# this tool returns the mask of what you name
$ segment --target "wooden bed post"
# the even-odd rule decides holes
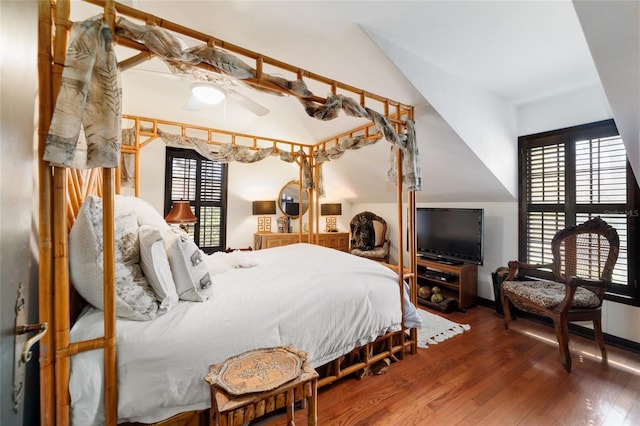
[[[315,228],[314,227],[315,217],[317,216],[318,208],[316,204],[317,194],[315,182],[318,176],[315,165],[314,156],[315,147],[312,145],[309,149],[309,159],[308,157],[309,170],[311,174],[311,187],[307,190],[308,200],[308,216],[307,220],[308,225],[307,236],[309,242],[317,242],[314,232]],[[303,225],[301,220],[300,226]]]
[[[116,425],[118,416],[117,411],[117,376],[116,353],[116,335],[115,328],[116,324],[115,289],[115,221],[114,217],[115,197],[115,186],[114,182],[115,170],[110,168],[103,168],[103,252],[104,271],[103,282],[104,324],[104,371],[105,425]],[[106,0],[104,8],[104,18],[112,33],[115,34],[115,2],[111,0]]]
[[[409,282],[410,292],[409,294],[411,303],[417,306],[417,272],[416,241],[415,225],[416,203],[416,197],[415,190],[408,191],[408,205],[407,224],[408,232],[409,254],[410,275]],[[412,355],[417,353],[417,346],[418,330],[414,328],[410,332],[411,341],[413,342],[411,351]],[[414,108],[412,105],[407,112],[407,119],[414,120]]]
[[[104,266],[103,287],[104,313],[104,373],[105,387],[104,391],[105,405],[105,424],[114,426],[117,422],[117,378],[116,355],[116,339],[115,326],[116,320],[115,297],[115,252],[114,209],[115,188],[114,181],[115,169],[103,168],[103,242],[104,254],[103,258]]]
[[[54,334],[55,365],[54,369],[55,375],[54,385],[55,393],[55,425],[69,425],[69,407],[70,399],[68,391],[68,383],[70,372],[70,359],[66,356],[59,356],[59,353],[64,351],[68,348],[70,323],[69,314],[69,280],[66,211],[67,203],[67,172],[65,168],[59,167],[53,167],[53,182],[52,213],[51,217],[53,230],[53,276],[54,324],[53,328]],[[70,13],[70,4],[68,0],[62,0],[56,3],[55,32],[55,40],[53,52],[52,87],[52,105],[55,105],[61,83],[70,28],[68,25]]]
[[[53,320],[53,294],[52,231],[52,207],[51,203],[52,189],[51,169],[48,164],[42,160],[53,109],[52,76],[52,60],[51,47],[53,42],[51,25],[52,11],[50,3],[40,0],[39,5],[38,40],[39,95],[38,156],[38,205],[39,209],[38,224],[39,257],[38,268],[38,314],[40,323],[48,323],[51,330],[54,325]],[[55,417],[54,363],[53,350],[54,338],[50,331],[42,337],[39,344],[41,420],[41,425],[46,426],[53,425]]]
[[[54,312],[55,354],[56,352],[55,371],[56,419],[56,425],[69,425],[69,402],[68,383],[70,375],[70,360],[68,356],[59,354],[65,351],[69,345],[70,316],[69,291],[68,251],[66,209],[67,172],[65,168],[55,167],[54,172],[53,220],[54,240],[54,281],[55,285],[54,294],[55,307]]]
[[[400,334],[400,344],[403,349],[399,353],[400,360],[404,358],[405,337],[404,312],[404,257],[402,229],[403,229],[403,184],[402,161],[403,155],[402,150],[396,148],[397,174],[396,196],[397,208],[398,237],[397,241],[398,245],[397,257],[398,267],[398,279],[400,303],[402,315],[402,331]]]

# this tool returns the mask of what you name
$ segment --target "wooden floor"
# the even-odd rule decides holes
[[[570,345],[573,364],[572,374],[566,373],[561,366],[555,336],[551,328],[525,319],[513,321],[509,331],[504,331],[502,319],[490,308],[478,306],[463,313],[441,314],[454,321],[471,324],[470,331],[406,357],[404,361],[392,364],[386,375],[366,376],[360,380],[348,378],[320,390],[318,400],[318,420],[320,425],[587,425],[640,425],[640,355],[608,346],[608,363],[602,364],[596,342],[572,335]],[[281,416],[260,421],[260,425],[284,425],[287,419]],[[298,410],[295,421],[297,426],[306,425],[306,413]]]

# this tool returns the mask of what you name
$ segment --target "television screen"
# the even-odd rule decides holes
[[[445,262],[456,263],[466,263],[483,264],[483,225],[484,213],[483,209],[431,208],[418,208],[416,212],[416,227],[417,253],[423,257]]]

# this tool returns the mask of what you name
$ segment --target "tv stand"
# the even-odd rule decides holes
[[[458,264],[445,264],[438,260],[417,257],[417,280],[418,286],[440,287],[442,294],[446,297],[451,297],[457,300],[459,308],[463,310],[476,304],[477,292],[477,265],[464,263]]]

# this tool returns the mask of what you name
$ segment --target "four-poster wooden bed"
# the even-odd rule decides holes
[[[118,395],[116,351],[115,262],[115,194],[121,190],[116,168],[98,168],[83,170],[51,165],[43,159],[52,116],[62,77],[70,27],[69,15],[70,1],[40,2],[39,37],[40,110],[39,139],[40,166],[39,171],[39,320],[50,324],[53,331],[40,341],[41,424],[70,424],[70,405],[69,384],[71,359],[73,355],[101,349],[104,356],[103,384],[105,424],[118,422]],[[321,162],[317,154],[331,152],[337,156],[341,142],[347,139],[376,140],[382,136],[398,138],[413,117],[412,107],[315,74],[120,4],[109,1],[87,0],[103,8],[105,25],[110,28],[115,42],[140,51],[137,55],[119,62],[119,69],[124,70],[154,56],[145,45],[115,34],[116,14],[129,17],[172,32],[190,37],[208,45],[255,61],[254,76],[243,80],[247,85],[299,97],[288,85],[275,84],[262,69],[266,65],[292,75],[300,82],[305,79],[327,85],[335,98],[350,94],[358,99],[357,104],[371,115],[373,123],[309,146],[297,143],[141,117],[124,116],[124,122],[133,125],[135,137],[133,145],[123,145],[120,153],[134,156],[134,194],[139,195],[139,159],[144,146],[160,136],[159,129],[173,126],[184,139],[189,138],[194,131],[211,146],[224,146],[215,137],[222,134],[231,139],[230,147],[243,145],[253,150],[268,148],[291,153],[300,166],[300,179],[312,182],[307,188],[310,201],[309,218],[309,241],[313,241],[319,230],[319,203],[317,181],[321,172]],[[93,193],[102,197],[102,222],[104,274],[103,287],[104,308],[101,317],[104,331],[103,336],[71,342],[70,331],[82,302],[70,286],[68,233],[85,199]],[[405,329],[404,316],[406,303],[416,303],[415,264],[415,242],[410,238],[408,268],[401,268],[396,278],[401,320],[399,330],[390,330],[383,335],[327,363],[319,370],[323,376],[319,383],[325,385],[386,358],[401,359],[407,351],[416,352],[417,331]],[[396,148],[398,229],[403,230],[403,151]],[[171,417],[160,424],[196,424],[207,421],[206,413],[186,412]],[[413,235],[415,200],[414,191],[407,191],[409,235]],[[312,104],[322,106],[329,101],[306,92],[302,100],[310,111]],[[397,265],[405,265],[403,232],[398,232]],[[372,103],[382,104],[384,112],[374,121],[374,112],[366,107]],[[216,72],[221,70],[208,64],[198,64],[204,70]],[[409,282],[409,297],[405,297],[405,279]],[[303,172],[303,162],[311,166]],[[222,360],[212,359],[207,363],[212,364]],[[380,122],[388,126],[381,130]]]

